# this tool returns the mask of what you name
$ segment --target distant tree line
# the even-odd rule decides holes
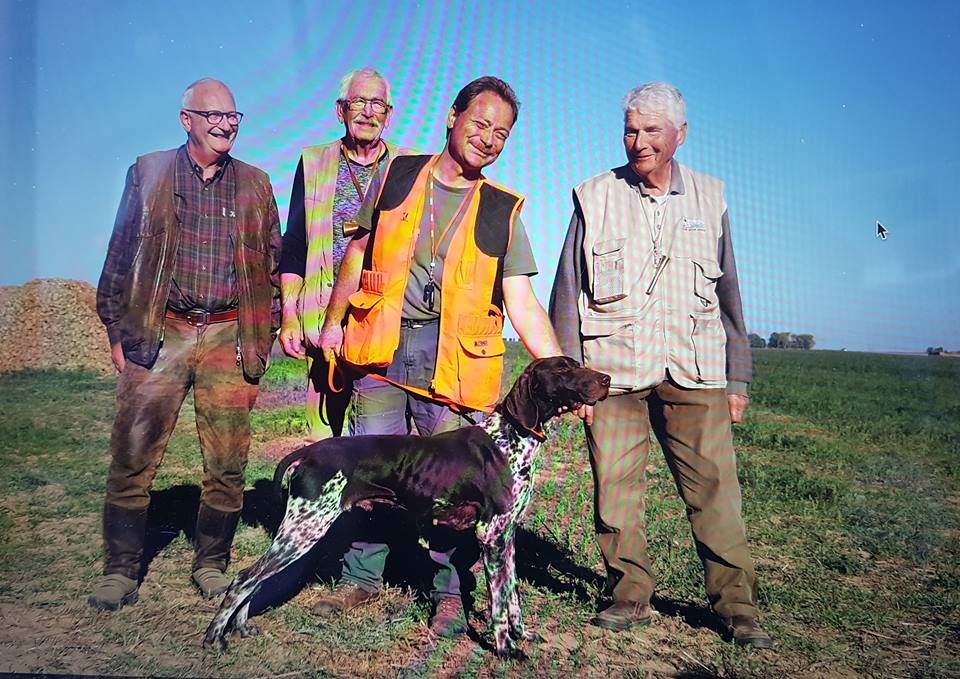
[[[787,332],[772,332],[768,341],[755,333],[749,333],[748,338],[751,348],[801,349],[808,350],[812,350],[815,345],[815,337],[811,334],[795,334]]]
[[[945,350],[943,346],[933,347],[931,346],[926,349],[926,353],[929,355],[938,355],[949,354],[951,355],[956,354],[960,354],[960,349],[956,349],[952,351]]]

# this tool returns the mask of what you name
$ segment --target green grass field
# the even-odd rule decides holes
[[[934,357],[762,350],[755,353],[755,374],[747,420],[735,428],[748,534],[757,564],[765,624],[779,642],[776,652],[744,652],[721,640],[706,614],[700,567],[693,550],[684,511],[659,452],[650,456],[647,518],[650,550],[660,577],[652,627],[617,635],[587,625],[602,589],[602,563],[593,538],[592,483],[579,422],[569,415],[554,425],[541,453],[538,489],[518,541],[518,565],[527,620],[547,641],[526,647],[531,659],[524,663],[500,663],[477,641],[485,639],[484,619],[473,618],[474,638],[434,641],[426,632],[428,605],[401,577],[376,604],[333,623],[314,618],[308,610],[322,589],[312,572],[330,576],[331,555],[321,554],[283,583],[270,583],[274,596],[255,620],[264,634],[235,643],[223,656],[202,650],[200,640],[217,604],[200,600],[189,584],[190,547],[182,519],[195,509],[200,462],[191,401],[186,403],[156,483],[153,538],[158,547],[141,588],[141,601],[116,613],[93,612],[84,601],[100,566],[100,517],[116,381],[80,373],[24,372],[0,376],[0,668],[0,672],[32,672],[180,676],[455,677],[960,677],[960,360]],[[254,561],[270,543],[269,520],[277,511],[266,488],[277,458],[296,447],[302,434],[302,364],[281,359],[270,369],[255,413],[247,505],[235,545],[233,571]],[[514,342],[505,381],[515,378],[528,359]],[[477,612],[486,610],[482,574],[475,595]]]

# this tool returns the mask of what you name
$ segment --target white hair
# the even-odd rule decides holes
[[[340,81],[338,101],[345,101],[351,85],[356,78],[374,78],[379,80],[384,84],[386,92],[386,97],[385,102],[388,106],[392,105],[391,91],[390,84],[384,76],[374,69],[370,67],[366,67],[353,70],[344,75]]]
[[[623,103],[624,114],[633,111],[639,113],[656,114],[664,116],[678,129],[686,122],[685,103],[682,95],[676,87],[664,82],[652,82],[643,84],[631,90],[625,97]]]
[[[228,92],[232,93],[227,85],[221,81],[213,78],[205,77],[207,78],[202,78],[190,84],[184,91],[181,102],[181,108],[185,109],[193,107],[192,106],[191,102],[195,89],[202,85],[211,84],[215,84],[221,86]]]

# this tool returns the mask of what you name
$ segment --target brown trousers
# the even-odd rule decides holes
[[[725,392],[720,389],[689,389],[680,387],[668,380],[653,389],[610,397],[596,404],[592,426],[585,429],[595,482],[595,517],[598,540],[607,568],[608,585],[615,601],[648,602],[654,590],[655,574],[647,554],[644,519],[645,472],[649,453],[649,434],[651,426],[664,452],[665,459],[686,507],[697,552],[704,566],[706,591],[711,607],[719,616],[756,615],[756,580],[741,515],[741,494],[737,475],[730,420]]]
[[[246,379],[237,361],[238,322],[234,321],[194,327],[181,320],[167,318],[163,342],[154,365],[149,370],[128,360],[117,387],[117,412],[111,439],[112,458],[107,479],[106,502],[130,510],[146,509],[150,502],[149,493],[186,395],[193,387],[197,427],[204,470],[201,486],[201,504],[222,512],[238,512],[242,507],[245,470],[250,442],[250,414],[257,395],[258,385]]]

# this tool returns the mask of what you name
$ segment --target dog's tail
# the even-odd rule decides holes
[[[283,480],[287,473],[293,471],[300,463],[304,454],[304,449],[299,449],[284,457],[278,464],[274,474],[273,483],[276,488],[282,488]]]

